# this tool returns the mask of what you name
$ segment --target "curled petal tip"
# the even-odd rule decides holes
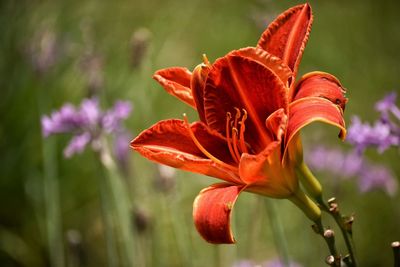
[[[232,244],[236,242],[232,232],[230,222],[232,210],[237,198],[246,186],[242,185],[235,185],[224,183],[216,184],[202,190],[196,198],[193,205],[193,217],[196,228],[200,234],[207,242],[217,244]]]

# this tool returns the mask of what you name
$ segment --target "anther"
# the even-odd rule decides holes
[[[205,65],[210,66],[211,65],[206,55],[207,54],[203,54],[202,56],[203,62]]]

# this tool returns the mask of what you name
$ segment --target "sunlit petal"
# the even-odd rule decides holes
[[[173,67],[169,68],[163,69],[157,71],[153,76],[154,79],[161,84],[168,93],[176,97],[187,104],[195,108],[195,103],[193,99],[192,92],[190,88],[190,83],[192,74],[188,69],[180,67]]]
[[[295,76],[305,47],[311,30],[312,21],[313,19],[310,5],[305,4],[293,7],[284,12],[275,19],[264,32],[258,42],[258,46],[270,53],[282,59],[292,70]]]
[[[321,97],[330,100],[334,104],[338,105],[344,110],[347,102],[347,98],[345,97],[346,89],[342,87],[342,86],[338,79],[332,75],[328,73],[316,71],[308,73],[301,78],[296,84],[291,93],[291,99],[296,100],[306,97]]]
[[[326,99],[319,97],[305,97],[307,98],[302,98],[293,102],[289,106],[289,121],[287,130],[285,138],[285,144],[286,150],[289,143],[293,140],[295,140],[294,137],[302,128],[308,125],[313,122],[323,122],[337,127],[340,129],[339,138],[344,139],[346,134],[345,123],[343,116],[343,112],[341,108],[330,101]]]
[[[227,244],[235,243],[230,222],[232,210],[238,196],[245,187],[244,185],[235,185],[224,183],[219,183],[208,187],[202,190],[196,198],[193,205],[193,216],[195,225],[198,231],[205,240],[211,243],[220,244],[224,243]]]
[[[173,167],[194,172],[203,174],[232,182],[238,182],[237,174],[217,164],[213,161],[205,156],[196,146],[193,141],[189,136],[187,126],[184,121],[178,120],[167,120],[159,122],[143,132],[131,142],[131,147],[140,153],[145,157],[153,161]],[[221,135],[214,131],[208,129],[203,123],[198,122],[191,125],[191,128],[196,137],[211,154],[225,163],[230,164],[233,160],[226,146],[226,141]]]

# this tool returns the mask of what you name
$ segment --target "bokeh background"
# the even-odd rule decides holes
[[[70,137],[65,134],[42,139],[40,117],[68,102],[78,105],[84,97],[97,95],[103,107],[108,109],[118,98],[131,102],[134,109],[125,124],[132,138],[160,119],[180,118],[185,111],[191,120],[196,120],[193,110],[166,93],[151,77],[155,70],[171,66],[185,66],[191,69],[199,63],[204,52],[211,61],[234,49],[254,45],[269,22],[286,9],[302,2],[262,0],[239,1],[223,0],[163,1],[159,0],[77,1],[0,1],[0,91],[0,266],[107,266],[109,262],[101,197],[101,188],[96,158],[90,148],[67,160],[62,152]],[[322,239],[313,232],[306,217],[287,200],[267,201],[258,195],[243,194],[237,202],[233,218],[237,244],[216,246],[207,243],[197,234],[192,221],[192,202],[199,191],[217,180],[186,172],[161,169],[132,151],[129,155],[129,170],[118,178],[129,197],[129,207],[134,244],[130,249],[135,266],[232,266],[240,260],[250,260],[256,264],[279,257],[275,244],[270,211],[272,205],[278,215],[291,259],[303,266],[323,266],[328,252]],[[315,70],[327,71],[338,77],[346,88],[349,101],[345,113],[346,119],[357,113],[364,121],[378,118],[372,106],[389,91],[400,91],[400,22],[398,1],[353,0],[349,1],[310,1],[315,17],[312,31],[300,68],[300,74]],[[319,172],[318,176],[324,187],[326,197],[336,196],[344,213],[355,214],[354,235],[361,266],[392,266],[391,242],[400,239],[399,193],[391,196],[380,190],[361,193],[354,179],[338,180],[328,173]],[[337,129],[317,123],[302,132],[305,150],[319,143],[346,150],[351,147],[337,138]],[[367,150],[367,156],[373,161],[391,168],[397,179],[400,175],[399,150],[391,149],[382,154]],[[117,250],[117,266],[124,266],[123,254]],[[343,242],[338,238],[339,247],[344,250]]]

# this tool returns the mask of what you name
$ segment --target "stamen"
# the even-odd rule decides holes
[[[238,127],[238,120],[240,117],[241,116],[240,111],[239,109],[235,107],[236,113],[233,127],[237,129]]]
[[[238,162],[240,159],[240,152],[238,150],[238,132],[237,128],[233,128],[232,131],[232,139],[233,147],[235,154],[236,158],[237,156]]]
[[[211,65],[206,55],[207,54],[203,54],[202,56],[203,62],[205,65],[210,66]]]
[[[183,114],[184,120],[185,123],[188,129],[189,134],[192,140],[200,151],[207,157],[211,160],[220,165],[235,172],[238,172],[238,168],[234,166],[228,164],[218,159],[212,155],[203,147],[195,136],[188,122],[188,120],[186,114]]]
[[[236,162],[238,162],[238,160],[235,155],[232,145],[232,141],[230,135],[230,128],[231,118],[231,113],[229,112],[227,112],[226,125],[226,136],[229,150],[232,157],[235,161]]]
[[[243,110],[243,115],[241,121],[239,122],[240,126],[240,130],[239,137],[240,148],[243,153],[248,153],[248,150],[244,140],[245,124],[246,123],[244,123],[247,118],[247,111],[245,109],[241,109]]]

